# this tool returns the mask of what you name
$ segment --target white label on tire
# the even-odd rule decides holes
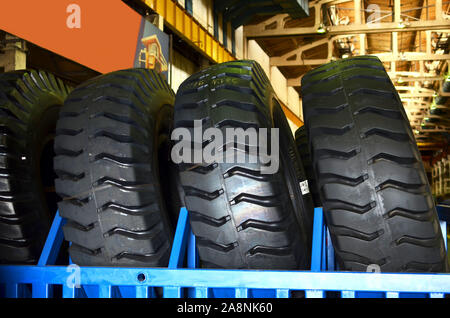
[[[308,181],[306,180],[299,182],[301,190],[303,196],[304,195],[305,195],[309,193],[310,192],[309,190]]]

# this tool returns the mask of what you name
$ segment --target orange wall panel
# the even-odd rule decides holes
[[[140,16],[120,0],[27,0],[19,1],[2,1],[0,5],[0,29],[33,43],[102,73],[133,67],[134,57],[141,20]],[[67,20],[71,13],[66,10],[70,4],[77,4],[80,8],[81,28],[68,28]]]

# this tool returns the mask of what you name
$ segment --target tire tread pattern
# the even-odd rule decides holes
[[[371,56],[364,56],[332,62],[307,73],[302,80],[303,109],[314,173],[328,225],[341,269],[346,270],[365,271],[369,264],[378,264],[383,272],[401,272],[446,271],[445,250],[437,215],[422,162],[405,111],[392,83],[378,58]]]
[[[34,167],[36,162],[40,158],[34,158],[33,150],[35,141],[31,138],[39,121],[39,115],[51,106],[62,105],[70,89],[62,81],[51,74],[41,70],[25,70],[4,73],[0,74],[0,175],[0,263],[27,264],[36,263],[38,259],[51,223],[49,211],[39,192],[38,180],[39,174]]]
[[[63,200],[59,204],[60,215],[68,220],[64,228],[64,238],[72,243],[69,250],[73,262],[80,265],[97,266],[138,266],[158,267],[167,265],[170,251],[172,236],[159,184],[158,166],[154,156],[157,146],[155,140],[158,113],[162,108],[173,104],[174,94],[160,74],[145,69],[132,69],[114,72],[94,78],[76,88],[69,96],[61,112],[57,127],[54,166],[58,177],[55,182],[56,190]]]
[[[260,174],[260,163],[252,164],[247,159],[246,163],[216,163],[200,165],[179,164],[180,179],[185,192],[185,202],[190,215],[190,223],[197,240],[197,246],[200,259],[204,267],[275,269],[307,269],[309,262],[310,247],[307,243],[305,225],[301,228],[289,199],[287,187],[281,172],[271,175]],[[193,131],[193,120],[202,120],[203,128],[215,127],[221,129],[224,134],[226,128],[273,128],[272,110],[268,106],[273,96],[272,88],[264,72],[259,64],[253,61],[236,61],[216,65],[191,76],[180,87],[177,93],[175,108],[175,127],[183,127]],[[228,149],[234,149],[237,145],[225,144],[225,157]],[[203,141],[203,148],[207,145],[208,141]]]

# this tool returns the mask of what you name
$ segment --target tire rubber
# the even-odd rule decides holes
[[[61,216],[67,219],[64,229],[65,239],[71,242],[69,253],[75,264],[89,266],[117,266],[156,267],[167,266],[171,247],[173,232],[164,200],[160,179],[165,177],[165,172],[159,170],[161,160],[169,160],[168,154],[161,153],[170,141],[170,131],[173,118],[174,93],[160,74],[146,69],[130,69],[110,73],[92,79],[78,87],[69,95],[60,114],[57,126],[54,167],[58,177],[55,183],[57,192],[63,199],[58,205]]]
[[[59,79],[44,71],[17,71],[0,74],[0,126],[1,132],[0,145],[2,149],[0,163],[0,263],[27,264],[36,263],[38,259],[51,223],[51,217],[56,211],[56,196],[53,192],[55,207],[51,208],[51,203],[46,200],[51,195],[50,191],[52,180],[46,180],[51,184],[44,184],[43,179],[49,179],[49,175],[41,176],[41,167],[45,166],[47,172],[52,173],[52,144],[58,113],[69,91],[68,87]]]
[[[433,199],[418,149],[401,101],[380,60],[373,56],[361,56],[329,63],[307,73],[302,79],[303,110],[314,170],[322,201],[327,224],[330,231],[340,270],[366,271],[369,265],[378,265],[381,272],[441,272],[446,270],[444,243]]]
[[[314,174],[313,167],[309,150],[309,146],[307,132],[305,126],[302,126],[296,130],[295,135],[295,140],[298,152],[300,156],[301,160],[305,173],[311,197],[315,207],[321,207],[322,205]]]
[[[185,203],[190,215],[190,223],[195,236],[199,257],[203,267],[216,268],[291,269],[305,269],[309,267],[312,230],[312,201],[303,200],[298,182],[304,176],[291,131],[280,105],[276,99],[272,88],[261,66],[253,61],[235,61],[215,65],[191,76],[179,88],[176,98],[174,128],[182,127],[193,131],[194,120],[201,120],[203,129],[213,127],[220,129],[225,137],[226,128],[279,128],[280,142],[280,168],[275,174],[261,174],[261,163],[250,163],[247,149],[245,163],[230,163],[192,164],[184,163],[180,164],[180,179],[185,195]],[[221,142],[226,157],[228,149],[236,149],[237,144]],[[251,145],[246,141],[245,148],[249,149]],[[208,141],[202,141],[204,148]]]

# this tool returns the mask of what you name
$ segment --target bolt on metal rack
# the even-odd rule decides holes
[[[419,297],[441,298],[450,293],[450,274],[438,273],[429,274],[354,272],[335,272],[334,253],[329,234],[324,221],[322,208],[316,208],[314,212],[314,224],[311,271],[277,270],[246,270],[202,269],[198,268],[198,257],[195,246],[195,237],[191,232],[187,209],[181,208],[168,268],[79,267],[73,264],[58,266],[54,265],[56,261],[63,239],[62,227],[65,220],[56,214],[46,242],[37,265],[0,265],[0,296],[10,298],[23,298],[27,297],[40,298],[76,298],[80,297],[97,298],[152,298],[156,297],[175,298],[187,297],[200,298],[216,297],[245,298],[289,298],[293,291],[300,291],[308,298],[322,298],[330,296],[343,298],[374,297],[378,298]],[[446,238],[446,223],[442,220],[441,227]]]

